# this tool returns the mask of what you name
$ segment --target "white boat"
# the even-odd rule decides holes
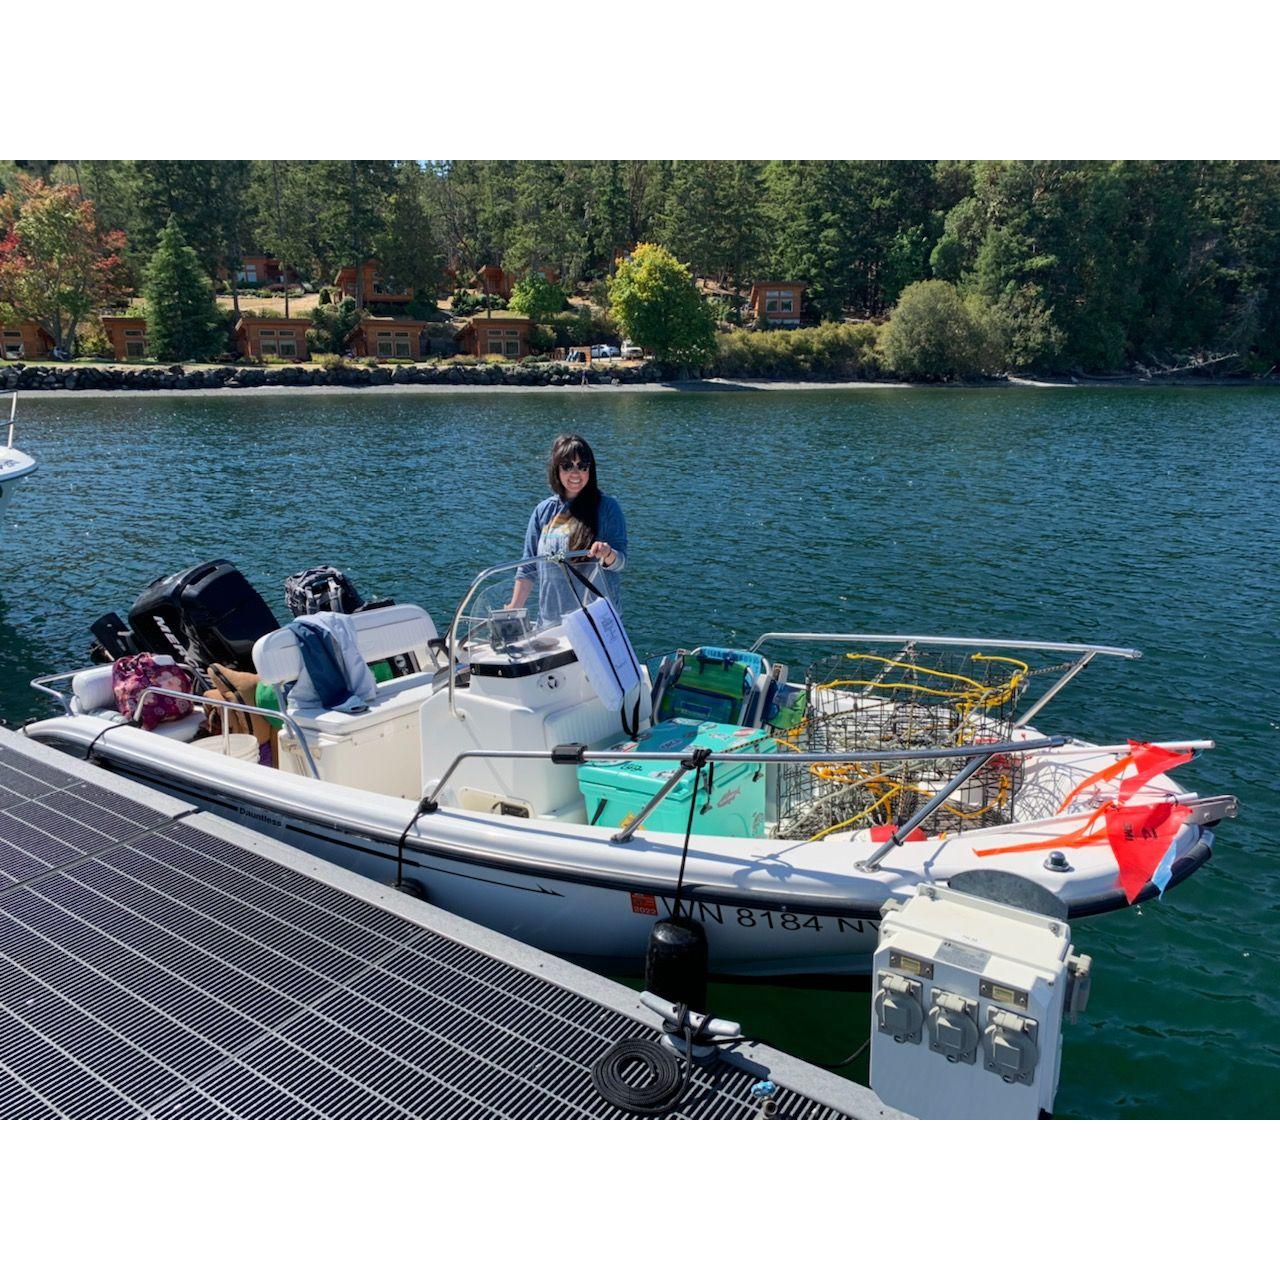
[[[17,488],[21,481],[35,472],[39,465],[37,461],[14,445],[14,434],[16,425],[17,391],[12,396],[10,419],[0,429],[7,433],[7,443],[0,448],[0,528]]]
[[[671,659],[640,672],[638,741],[621,732],[620,714],[592,685],[564,625],[505,608],[516,569],[562,572],[560,560],[511,563],[481,573],[464,596],[443,639],[425,609],[403,604],[351,615],[366,662],[413,654],[418,671],[384,681],[366,712],[290,710],[279,733],[278,767],[264,767],[229,734],[195,741],[206,697],[191,693],[192,714],[148,732],[114,710],[109,664],[32,681],[61,704],[60,715],[27,726],[27,734],[376,879],[419,892],[436,905],[535,945],[620,974],[641,966],[651,925],[678,902],[706,927],[711,973],[729,977],[864,974],[875,947],[881,906],[920,885],[993,875],[1074,917],[1122,908],[1176,885],[1209,859],[1216,823],[1236,811],[1233,797],[1190,794],[1156,766],[1213,746],[1206,740],[1134,746],[1041,735],[1029,722],[1097,656],[1137,658],[1138,651],[1114,647],[953,637],[767,633],[747,652],[724,660],[725,670],[759,670],[727,723],[698,725],[654,717],[697,703]],[[281,692],[303,671],[297,640],[287,627],[259,637],[251,650],[258,676]],[[704,757],[670,745],[673,725],[686,735],[714,729],[723,745]],[[1144,862],[1121,878],[1123,826],[1137,815]],[[835,654],[794,677],[778,658],[801,647]],[[1034,677],[1053,682],[1027,711],[1012,714]],[[1048,654],[1055,665],[1039,672],[1014,656],[1018,652]],[[639,786],[632,809],[614,783]]]

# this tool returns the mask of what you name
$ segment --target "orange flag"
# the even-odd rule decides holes
[[[1119,867],[1119,882],[1130,904],[1134,901],[1159,867],[1179,828],[1191,815],[1190,808],[1168,801],[1161,801],[1153,804],[1108,809],[1105,815],[1107,836]]]

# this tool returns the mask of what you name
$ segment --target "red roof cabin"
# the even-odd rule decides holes
[[[240,266],[236,268],[234,274],[238,284],[258,287],[263,286],[273,289],[282,289],[299,283],[299,278],[291,268],[283,267],[277,258],[267,255],[247,255],[242,258]],[[225,267],[219,270],[220,278],[227,279],[230,273]]]
[[[510,360],[519,360],[530,353],[529,335],[534,323],[530,319],[508,312],[495,312],[490,316],[476,316],[470,319],[457,336],[460,349],[464,352],[478,357],[497,356]]]
[[[114,359],[121,361],[142,358],[148,355],[146,341],[146,320],[140,317],[113,315],[102,315],[100,319],[113,350]]]
[[[369,317],[362,320],[347,337],[347,344],[355,356],[416,360],[420,358],[426,322],[384,317]]]
[[[807,286],[804,282],[786,281],[763,281],[753,284],[748,302],[748,308],[758,324],[771,325],[796,326],[800,323],[803,294]]]
[[[411,287],[401,286],[383,275],[380,263],[375,260],[367,260],[360,266],[360,283],[363,306],[375,304],[385,306],[410,303],[415,295]],[[342,296],[357,297],[357,272],[355,267],[347,266],[341,268],[336,278],[335,285]]]
[[[311,325],[311,320],[280,317],[256,317],[242,316],[234,329],[237,348],[242,356],[254,358],[274,357],[304,361],[308,359],[306,332]]]
[[[34,322],[4,322],[0,327],[0,351],[6,360],[28,360],[46,358],[54,348],[54,338],[44,327]]]

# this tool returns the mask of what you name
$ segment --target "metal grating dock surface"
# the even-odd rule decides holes
[[[0,1118],[578,1118],[625,1116],[598,1096],[590,1077],[591,1063],[623,1036],[658,1037],[655,1019],[639,1005],[635,992],[317,860],[0,730]],[[759,1114],[750,1086],[770,1076],[780,1118],[894,1115],[866,1090],[759,1046],[728,1054],[711,1070],[697,1069],[676,1118],[746,1118]]]

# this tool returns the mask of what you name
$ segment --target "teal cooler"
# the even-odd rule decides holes
[[[763,836],[766,794],[765,765],[719,761],[703,765],[692,831],[702,835],[757,837]],[[635,817],[680,767],[679,761],[628,760],[584,763],[578,767],[579,786],[584,797],[589,822],[594,826],[621,827]],[[675,718],[642,731],[638,741],[623,740],[615,749],[643,752],[686,752],[702,746],[716,752],[773,753],[776,741],[765,731],[712,722]],[[686,770],[683,778],[643,822],[644,830],[685,833],[695,770]]]

